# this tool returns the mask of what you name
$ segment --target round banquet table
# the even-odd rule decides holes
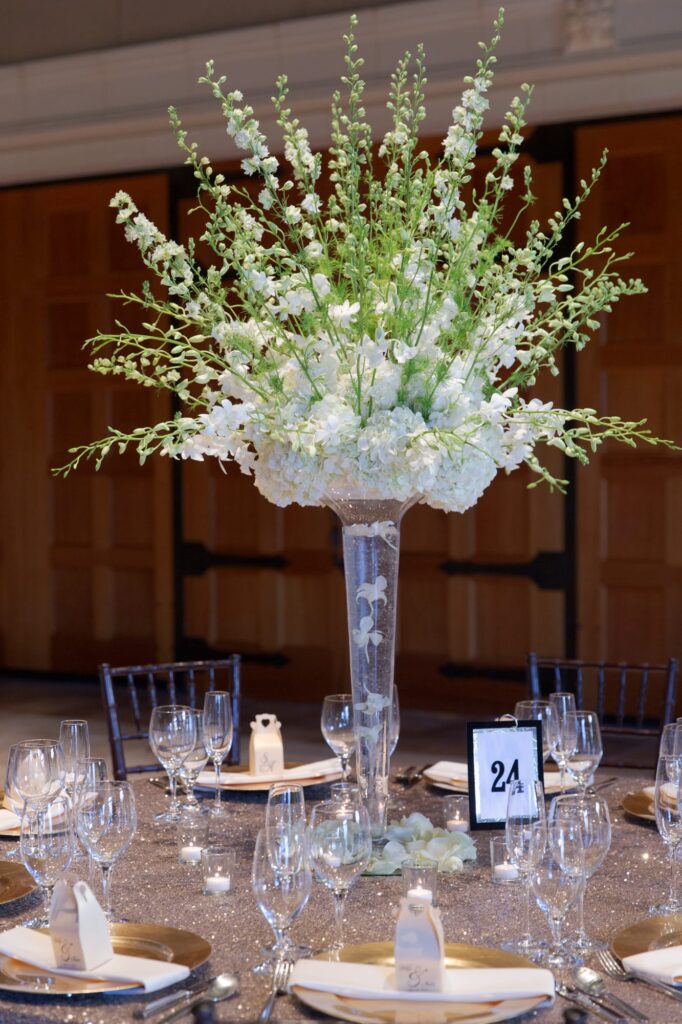
[[[228,968],[241,974],[241,995],[216,1006],[216,1021],[241,1021],[255,1018],[269,992],[269,980],[252,974],[251,966],[263,959],[262,948],[273,937],[251,894],[250,871],[255,834],[263,821],[266,793],[226,794],[224,819],[211,823],[211,841],[227,842],[235,848],[237,861],[234,890],[227,896],[202,896],[201,869],[179,865],[174,832],[151,821],[166,801],[163,792],[143,777],[134,781],[139,813],[139,828],[133,844],[114,869],[112,887],[114,914],[129,921],[162,924],[194,931],[212,943],[212,956],[198,974],[207,978]],[[613,823],[613,844],[604,865],[589,884],[585,904],[587,930],[606,941],[614,932],[646,916],[648,907],[667,893],[668,873],[666,852],[654,826],[627,819],[619,805],[623,795],[651,783],[640,776],[621,772],[617,781],[606,790]],[[522,904],[522,886],[499,886],[490,882],[489,832],[477,832],[478,860],[459,874],[439,876],[439,903],[447,941],[493,946],[518,934]],[[153,997],[117,996],[46,997],[0,992],[0,1023],[5,1024],[37,1024],[55,1021],[77,1024],[131,1022],[133,1012]],[[346,938],[350,944],[391,939],[401,888],[401,877],[361,877],[348,898]],[[330,940],[333,929],[332,895],[317,881],[308,904],[292,929],[293,939],[318,948]],[[641,985],[608,982],[611,989],[646,1012],[652,1024],[665,1024],[682,1019],[682,1005]],[[442,824],[442,794],[422,781],[412,788],[392,787],[391,819],[416,810]],[[329,1020],[284,995],[277,999],[272,1022]],[[0,908],[0,930],[13,926],[35,913],[36,895]],[[554,1005],[534,1015],[539,1024],[561,1021],[566,1002],[558,997]],[[542,913],[534,907],[532,921],[535,933],[550,937]],[[327,786],[307,789],[307,804],[326,798]],[[614,774],[603,768],[596,780]]]

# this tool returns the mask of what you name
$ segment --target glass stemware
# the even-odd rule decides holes
[[[5,772],[3,804],[5,808],[12,812],[20,818],[25,804],[23,799],[16,792],[14,788],[14,763],[18,744],[10,746]],[[19,845],[15,845],[3,852],[4,859],[10,860],[19,858],[20,854]]]
[[[203,712],[203,737],[207,753],[213,762],[216,776],[214,804],[212,810],[212,815],[218,815],[222,813],[221,803],[220,780],[221,766],[231,747],[233,735],[233,725],[230,693],[226,691],[210,691],[205,694]]]
[[[311,817],[310,855],[312,864],[318,877],[333,894],[337,934],[330,950],[334,959],[338,959],[343,945],[345,902],[348,893],[369,862],[372,849],[371,825],[365,807],[348,803],[343,804],[329,801],[315,805]]]
[[[44,739],[35,739],[19,742],[13,749],[11,791],[26,803],[38,806],[47,802],[58,795],[64,786],[65,770],[63,751],[59,741]]]
[[[348,780],[350,773],[349,762],[355,747],[355,741],[353,721],[353,699],[351,694],[335,694],[324,697],[321,714],[321,730],[326,743],[341,761],[342,777],[344,781]]]
[[[107,919],[112,921],[110,883],[113,866],[130,845],[136,832],[137,824],[136,802],[132,786],[126,782],[107,782],[99,782],[94,788],[83,791],[76,810],[78,834],[92,858],[101,868],[104,909]]]
[[[77,761],[74,776],[74,789],[72,799],[72,814],[76,839],[82,841],[78,833],[77,808],[81,798],[84,793],[95,788],[100,783],[108,780],[108,772],[106,762],[103,758],[96,758],[88,757]],[[82,859],[83,855],[77,841],[75,845],[74,860]]]
[[[592,711],[577,711],[567,713],[564,727],[567,752],[566,768],[582,792],[585,791],[601,761],[603,754],[603,746],[597,713]]]
[[[543,786],[539,781],[517,780],[509,785],[505,832],[506,848],[512,863],[517,869],[524,883],[525,888],[524,911],[524,926],[522,936],[517,940],[504,944],[505,948],[517,950],[527,955],[536,954],[541,945],[530,933],[531,879],[533,871],[544,855],[546,843],[546,817]]]
[[[305,830],[306,819],[304,789],[300,784],[278,783],[270,787],[265,814],[265,823],[266,827],[294,828],[302,832]]]
[[[48,926],[50,905],[54,887],[71,862],[74,852],[74,835],[72,825],[71,802],[65,794],[53,798],[39,806],[27,805],[21,820],[20,851],[23,864],[42,889],[44,898],[43,902],[44,912],[42,916],[25,924],[30,927],[43,928]]]
[[[580,827],[575,820],[558,819],[550,823],[547,828],[547,848],[544,856],[531,873],[531,884],[537,903],[546,915],[552,934],[552,947],[541,955],[541,962],[551,968],[563,968],[576,965],[583,961],[569,951],[562,942],[562,925],[569,911],[578,899],[583,884],[584,862],[583,842]]]
[[[559,724],[558,714],[555,705],[548,700],[540,699],[517,701],[514,711],[514,717],[518,720],[540,720],[542,728],[542,745],[543,761],[546,762],[552,751],[556,747]]]
[[[400,711],[398,689],[394,683],[392,692],[393,692],[388,734],[388,754],[389,758],[393,756],[397,746],[400,733]]]
[[[195,729],[196,737],[192,748],[179,768],[178,776],[186,792],[186,799],[182,809],[183,813],[197,813],[202,811],[202,807],[194,792],[198,776],[205,768],[209,758],[205,745],[203,735],[203,712],[198,710],[192,710],[192,714],[195,720]]]
[[[560,770],[560,784],[562,791],[565,785],[566,765],[569,750],[572,744],[572,737],[566,727],[566,718],[569,713],[575,712],[576,708],[574,693],[558,691],[549,695],[549,702],[555,708],[557,719],[557,731],[554,737],[554,742],[550,754]]]
[[[258,973],[270,972],[278,960],[292,960],[298,957],[298,950],[289,937],[289,929],[307,903],[312,887],[312,877],[307,857],[299,849],[289,848],[283,845],[278,863],[274,864],[270,852],[274,844],[268,836],[269,830],[281,834],[281,829],[270,830],[266,828],[259,832],[255,846],[252,873],[252,889],[259,908],[275,934],[275,943],[271,948],[272,958],[253,968]]]
[[[667,755],[678,756],[682,755],[682,720],[679,719],[674,722],[665,725],[662,732],[659,748],[659,756]]]
[[[171,794],[170,806],[168,810],[157,815],[155,820],[162,822],[176,822],[180,814],[180,804],[177,798],[176,789],[177,776],[183,763],[195,746],[197,721],[192,708],[181,705],[166,705],[154,708],[151,715],[149,729],[149,741],[153,752],[168,774]]]
[[[558,796],[552,802],[550,809],[550,822],[566,820],[576,822],[581,830],[583,848],[584,878],[577,905],[578,921],[577,935],[569,941],[571,946],[579,955],[586,955],[596,950],[606,948],[605,944],[591,938],[586,932],[584,920],[584,896],[588,881],[602,865],[610,849],[612,833],[608,803],[604,798],[594,793],[588,792],[584,794],[574,794]]]
[[[660,836],[666,846],[670,868],[669,895],[661,904],[651,908],[651,912],[657,914],[676,913],[682,909],[682,902],[679,897],[678,874],[678,859],[682,842],[682,815],[680,814],[679,789],[682,778],[682,756],[670,755],[662,755],[658,759],[654,795],[654,808],[657,828]]]
[[[84,720],[63,720],[60,724],[59,740],[64,754],[65,776],[64,785],[69,796],[73,800],[76,783],[76,769],[78,762],[90,757],[90,744],[88,722]]]

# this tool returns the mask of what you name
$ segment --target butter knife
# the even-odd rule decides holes
[[[211,979],[204,979],[193,982],[195,983],[182,989],[153,1000],[140,1009],[135,1011],[133,1015],[135,1019],[142,1020],[147,1020],[158,1012],[176,1005],[181,1005],[184,1001],[188,1001],[191,997],[209,986]]]

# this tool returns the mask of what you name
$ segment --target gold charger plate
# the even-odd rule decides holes
[[[643,791],[638,792],[626,794],[623,798],[621,804],[623,809],[628,815],[640,820],[651,822],[656,822],[653,803],[651,797]]]
[[[22,863],[10,861],[0,861],[0,905],[8,904],[25,896],[36,890],[37,885]]]
[[[182,964],[194,969],[207,961],[211,953],[211,946],[206,940],[191,932],[154,924],[119,923],[109,926],[114,953]],[[71,976],[53,974],[49,972],[0,954],[0,990],[45,995],[68,996],[99,993],[126,992],[141,992],[141,986],[98,979],[82,979]]]
[[[547,1002],[546,996],[473,1003],[455,1002],[444,997],[440,1002],[415,1002],[388,998],[374,999],[352,998],[293,985],[291,990],[303,1003],[324,1014],[359,1024],[421,1024],[495,1024],[528,1012]],[[522,957],[499,949],[463,944],[445,944],[445,963],[448,968],[467,967],[505,967],[534,968],[534,964]],[[340,959],[347,962],[388,966],[394,965],[394,942],[376,942],[343,947]]]
[[[242,784],[236,783],[234,785],[222,783],[220,787],[220,791],[239,792],[267,792],[273,784],[290,781],[295,784],[307,787],[324,784],[342,779],[341,771],[306,778],[297,778],[289,780],[285,777],[280,779],[276,778],[266,782]],[[238,774],[248,771],[248,766],[230,766],[226,772]],[[215,792],[215,786],[200,785],[195,787],[198,791]],[[300,767],[300,762],[285,762],[285,768]]]
[[[646,918],[617,932],[611,940],[611,949],[621,959],[628,956],[648,951],[682,944],[682,913],[677,914],[654,916]]]

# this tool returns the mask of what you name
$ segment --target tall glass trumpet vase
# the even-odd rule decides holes
[[[338,494],[327,495],[326,502],[340,517],[342,528],[356,750],[356,770],[362,798],[369,814],[373,839],[380,840],[385,830],[388,798],[390,720],[393,688],[400,525],[403,514],[418,500],[418,495],[406,501],[352,497]]]

